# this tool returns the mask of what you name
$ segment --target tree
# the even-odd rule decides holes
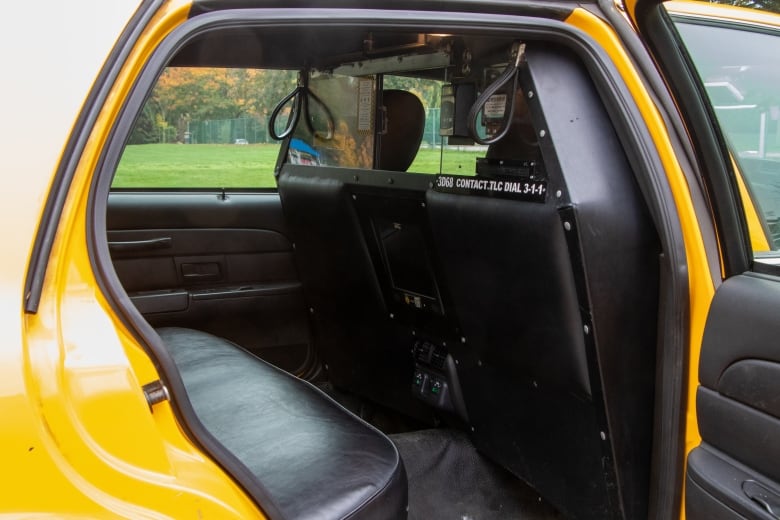
[[[717,3],[724,4],[773,12],[776,13],[780,13],[780,0],[709,0],[713,3]]]
[[[131,145],[169,140],[168,128],[175,128],[175,140],[182,143],[190,122],[195,121],[246,118],[264,116],[271,112],[279,101],[295,87],[297,75],[295,71],[244,69],[169,67],[163,72],[138,118],[130,140]]]

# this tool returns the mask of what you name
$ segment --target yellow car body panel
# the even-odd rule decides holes
[[[4,223],[14,223],[9,243],[21,246],[7,249],[2,272],[5,279],[2,320],[6,331],[23,331],[23,335],[6,338],[0,353],[0,412],[4,424],[0,436],[4,449],[4,468],[0,481],[3,491],[3,514],[22,516],[161,518],[262,518],[262,514],[235,482],[186,438],[166,401],[155,406],[152,414],[140,386],[159,379],[153,365],[104,300],[94,276],[86,244],[87,195],[95,163],[113,120],[141,67],[160,40],[187,17],[189,2],[165,4],[155,15],[128,58],[95,125],[72,182],[53,246],[37,314],[21,315],[23,270],[35,224],[39,221],[50,176],[41,175],[41,167],[53,172],[57,159],[50,156],[32,157],[25,196],[16,197],[3,207]],[[114,38],[122,25],[106,24],[106,35]],[[123,24],[133,11],[128,10],[116,21]],[[53,137],[64,142],[66,134]],[[82,83],[80,93],[88,90]]]
[[[72,72],[64,85],[68,102],[53,127],[33,143],[23,142],[31,130],[3,129],[0,141],[18,149],[11,166],[20,180],[2,207],[5,246],[2,258],[0,316],[5,335],[0,354],[0,415],[5,423],[0,432],[5,468],[0,479],[4,497],[0,517],[26,515],[66,517],[199,518],[262,518],[262,513],[241,488],[185,435],[168,402],[156,403],[151,411],[140,387],[160,379],[153,362],[108,304],[95,277],[87,245],[88,195],[92,178],[111,127],[136,77],[159,42],[187,18],[190,1],[177,0],[165,3],[133,47],[91,132],[68,193],[51,254],[38,313],[25,315],[21,309],[24,276],[33,238],[62,148],[88,85],[105,56],[96,51],[84,61],[88,74]],[[686,453],[701,443],[696,417],[699,356],[706,319],[717,283],[709,263],[700,221],[692,200],[691,189],[674,151],[665,123],[613,29],[595,14],[578,7],[565,22],[587,33],[608,53],[637,104],[663,164],[681,224],[687,260],[690,305]],[[698,16],[720,16],[731,11],[736,19],[780,27],[777,18],[736,9],[690,2],[670,2],[670,11]],[[90,36],[111,42],[136,5],[133,0],[120,7],[97,1],[84,5],[85,11],[116,15],[108,23],[100,17],[101,32]],[[770,249],[757,214],[741,177],[739,182],[754,250]],[[0,46],[7,47],[22,31],[10,29],[0,36]],[[31,14],[15,4],[5,22]],[[41,84],[51,73],[42,67],[32,72]],[[87,38],[80,50],[108,48]],[[625,9],[633,14],[636,2],[628,1]],[[63,16],[74,8],[61,6]],[[52,87],[41,87],[40,97]]]
[[[744,180],[741,172],[737,164],[732,160],[734,171],[739,173],[737,180],[739,192],[743,202],[751,243],[752,250],[755,252],[767,252],[771,250],[767,236],[758,211]]]
[[[663,3],[667,10],[676,14],[691,16],[696,16],[707,19],[715,19],[726,20],[735,22],[762,25],[776,28],[780,27],[780,16],[767,12],[724,4],[716,4],[700,1],[688,1],[673,0]]]

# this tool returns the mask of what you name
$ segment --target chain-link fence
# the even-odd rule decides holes
[[[267,122],[265,116],[255,118],[245,118],[196,121],[190,122],[184,140],[188,144],[243,144],[266,143],[271,142],[267,128]]]
[[[184,135],[184,143],[189,144],[244,144],[267,143],[272,141],[268,133],[266,117],[257,117],[255,118],[244,118],[196,121],[190,122],[187,131]],[[426,109],[426,120],[422,143],[423,147],[437,147],[442,143],[439,134],[439,108]],[[162,141],[164,142],[172,140],[173,138]]]
[[[434,147],[438,147],[441,143],[442,138],[439,134],[440,112],[440,108],[430,108],[426,110],[426,121],[425,128],[422,140],[422,146]]]

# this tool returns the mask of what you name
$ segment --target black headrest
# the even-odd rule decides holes
[[[406,171],[413,162],[419,148],[425,128],[425,111],[422,103],[417,96],[407,91],[397,90],[385,90],[383,94],[383,104],[386,108],[387,124],[387,133],[381,137],[381,147],[378,168],[386,170],[401,171]]]

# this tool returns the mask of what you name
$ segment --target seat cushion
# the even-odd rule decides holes
[[[345,409],[312,385],[266,363],[227,340],[192,329],[162,328],[158,332],[179,370],[194,411],[204,426],[218,441],[247,467],[268,491],[285,518],[304,519],[323,519],[406,518],[407,484],[405,471],[396,448],[386,436]]]

